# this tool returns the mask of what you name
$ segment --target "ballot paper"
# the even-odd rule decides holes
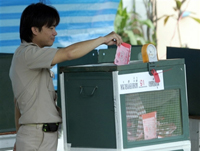
[[[144,136],[145,140],[157,138],[157,112],[155,111],[153,112],[147,113],[142,115],[143,124],[144,132]]]
[[[127,43],[122,43],[121,45],[117,47],[116,53],[115,55],[114,64],[119,65],[124,65],[129,64],[130,60],[131,52],[131,45]]]

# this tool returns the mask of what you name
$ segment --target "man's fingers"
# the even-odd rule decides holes
[[[116,44],[117,46],[121,45],[122,41],[123,43],[121,36],[120,36],[113,31],[111,33],[106,36],[107,38],[108,36],[108,41],[106,42],[108,45],[112,44]]]

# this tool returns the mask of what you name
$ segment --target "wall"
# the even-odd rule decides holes
[[[164,18],[163,18],[159,20],[158,19],[157,26],[157,48],[160,60],[161,59],[165,59],[166,57],[166,47],[169,46],[180,47],[180,44],[177,31],[176,24],[177,24],[175,19],[170,18],[167,23],[168,24],[164,25]],[[180,26],[180,32],[182,44],[185,45],[190,48],[200,49],[200,24],[188,17],[185,17],[179,22]],[[156,1],[157,5],[157,18],[159,18],[163,16],[164,15],[169,15],[173,14],[177,16],[177,12],[175,12],[173,8],[173,7],[177,6],[174,0],[153,0],[151,1]],[[183,5],[183,6],[182,10],[186,10],[194,13],[196,13],[191,15],[194,17],[200,18],[200,1],[198,0],[186,0],[186,1]],[[147,18],[145,8],[142,0],[135,0],[136,6],[136,12],[139,13],[143,20]],[[124,7],[126,7],[129,12],[132,10],[134,0],[123,0]]]
[[[177,29],[176,26],[176,20],[171,18],[170,18],[165,26],[164,25],[164,18],[158,21],[157,32],[157,37],[158,41],[157,44],[157,48],[159,52],[159,58],[161,59],[165,59],[166,57],[166,47],[169,46],[180,47]],[[182,44],[186,45],[190,48],[200,49],[200,26],[197,22],[190,18],[184,17],[186,18],[182,18],[179,23],[180,27],[180,32],[182,43]],[[164,15],[177,14],[173,9],[173,8],[177,4],[175,4],[174,0],[157,0],[157,14],[158,18]],[[198,0],[187,0],[183,5],[183,10],[191,11],[192,12],[196,13],[196,15],[192,15],[200,18],[200,1]]]

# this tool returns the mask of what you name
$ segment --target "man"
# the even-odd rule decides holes
[[[60,18],[56,9],[41,3],[36,3],[28,6],[22,13],[20,24],[20,34],[21,44],[17,49],[14,54],[10,70],[10,74],[15,100],[15,115],[17,135],[14,151],[57,151],[58,133],[57,134],[58,124],[62,122],[58,109],[56,106],[56,96],[51,78],[52,76],[50,69],[55,64],[65,61],[79,58],[85,55],[97,47],[102,44],[113,45],[113,44],[120,45],[122,41],[120,36],[113,32],[105,36],[94,39],[73,44],[64,48],[58,49],[47,47],[52,45],[57,34],[55,27],[59,24]]]

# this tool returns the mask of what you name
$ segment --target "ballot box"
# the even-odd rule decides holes
[[[12,88],[11,81],[9,77],[9,71],[13,55],[13,54],[0,53],[0,150],[4,150],[2,151],[8,150],[13,148],[15,141],[16,134],[15,121],[15,116],[14,111],[15,113],[14,101],[14,97]]]
[[[151,63],[144,63],[140,60],[132,61],[127,65],[116,66],[112,63],[105,63],[70,66],[59,66],[60,76],[60,86],[63,123],[64,145],[66,150],[70,145],[70,151],[162,151],[190,151],[191,148],[189,136],[189,125],[188,108],[186,84],[186,72],[184,59],[169,59]]]

